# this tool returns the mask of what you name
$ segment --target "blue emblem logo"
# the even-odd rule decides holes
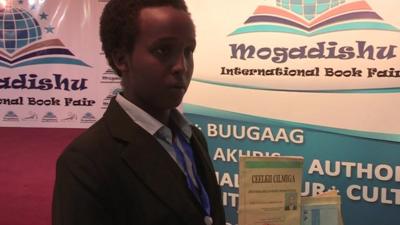
[[[49,12],[41,11],[37,4],[42,4],[44,1],[31,1],[25,2],[25,0],[4,0],[0,2],[0,67],[13,68],[41,64],[66,64],[91,67],[79,59],[67,48],[64,45],[60,39],[51,39],[45,37],[53,33],[55,28],[49,19]],[[32,11],[40,17],[34,18]]]

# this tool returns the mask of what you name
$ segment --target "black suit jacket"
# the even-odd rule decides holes
[[[59,158],[57,162],[56,177],[53,200],[53,225],[150,225],[154,224],[173,225],[204,225],[204,218],[202,208],[186,185],[186,178],[174,161],[153,136],[132,121],[113,98],[103,117],[79,137],[70,144]],[[200,131],[193,127],[193,135],[191,139],[191,145],[194,152],[199,173],[210,199],[211,207],[211,214],[215,225],[225,225],[224,213],[221,198],[220,190],[216,180],[212,163],[208,154],[205,140]]]

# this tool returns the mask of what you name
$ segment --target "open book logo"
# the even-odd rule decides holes
[[[48,18],[49,14],[40,7],[44,0],[37,1],[15,0],[0,0],[0,67],[13,68],[32,65],[43,64],[68,64],[91,67],[74,56],[72,52],[64,46],[61,40],[53,37],[55,28],[52,24],[52,21]]]
[[[276,7],[263,5],[258,7],[253,14],[245,21],[244,26],[240,27],[230,34],[230,36],[247,33],[264,32],[274,32],[287,33],[305,36],[313,36],[333,32],[353,30],[371,30],[400,31],[398,28],[384,22],[382,17],[377,14],[365,1],[358,1],[347,3],[343,0],[276,0]]]

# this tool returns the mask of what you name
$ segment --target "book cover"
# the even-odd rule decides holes
[[[240,157],[239,166],[239,225],[301,225],[301,191],[304,159],[301,157]]]

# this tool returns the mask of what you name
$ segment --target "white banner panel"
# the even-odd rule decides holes
[[[83,0],[77,1],[69,0],[57,1],[35,0],[7,0],[0,3],[0,126],[27,127],[67,127],[84,128],[89,126],[100,118],[110,98],[119,89],[119,78],[111,72],[102,53],[99,38],[99,18],[105,3],[104,1]]]

